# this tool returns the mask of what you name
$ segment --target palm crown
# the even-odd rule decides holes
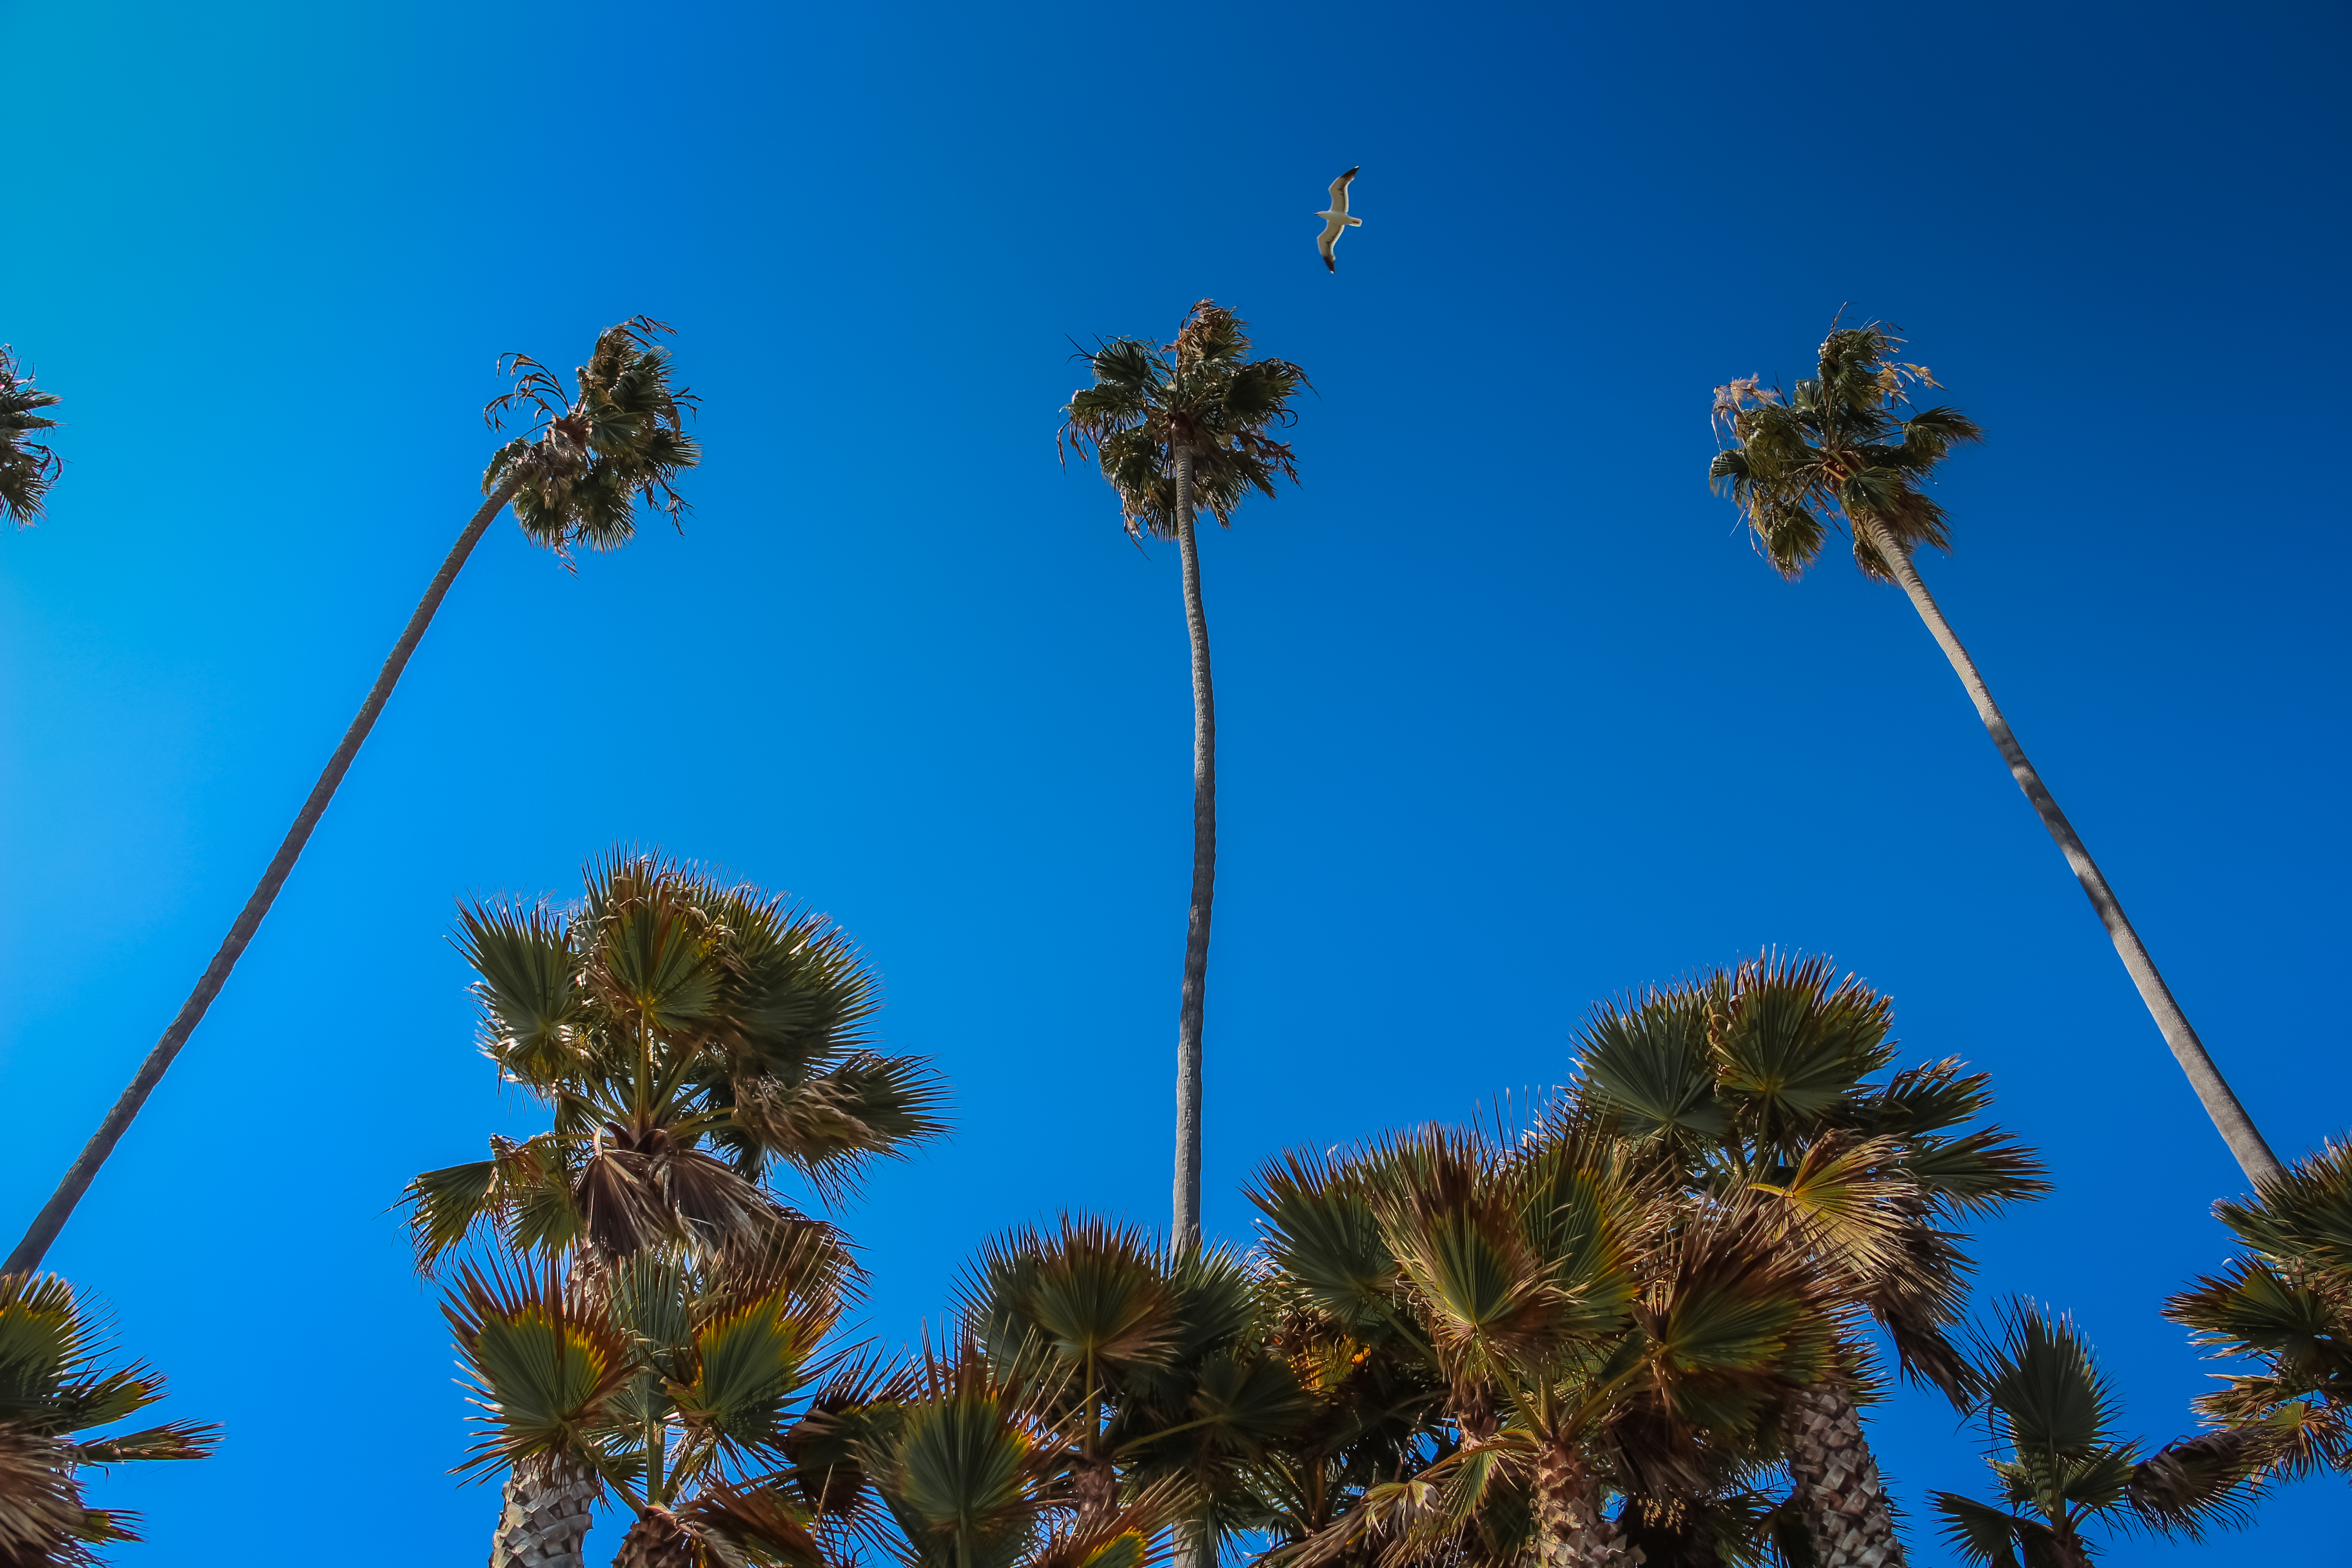
[[[1129,532],[1171,540],[1179,531],[1176,466],[1179,456],[1192,459],[1193,497],[1224,525],[1252,489],[1272,497],[1276,476],[1297,481],[1292,448],[1266,433],[1293,420],[1288,400],[1309,383],[1298,365],[1278,359],[1250,360],[1247,324],[1233,312],[1204,300],[1194,307],[1171,346],[1124,337],[1101,345],[1087,357],[1095,383],[1074,393],[1065,413],[1064,437],[1082,458],[1092,456],[1118,496]]]
[[[1874,323],[1832,331],[1821,346],[1817,376],[1797,382],[1792,397],[1748,376],[1716,389],[1715,416],[1736,441],[1710,465],[1710,481],[1729,490],[1766,559],[1787,577],[1799,577],[1818,557],[1830,530],[1824,515],[1846,519],[1858,566],[1873,578],[1892,582],[1895,575],[1861,521],[1881,526],[1905,552],[1922,544],[1949,549],[1943,511],[1921,489],[1953,444],[1981,440],[1980,427],[1953,408],[1937,405],[1902,416],[1911,387],[1937,385],[1926,367],[1892,359],[1902,341]]]
[[[20,367],[8,345],[0,344],[0,513],[12,517],[19,527],[29,525],[40,515],[47,492],[61,464],[50,447],[29,440],[29,433],[56,427],[57,422],[36,412],[61,402],[58,395],[35,388],[30,366]]]
[[[659,858],[616,852],[589,868],[586,899],[573,910],[480,906],[461,913],[460,947],[477,972],[482,1047],[502,1074],[550,1105],[552,1129],[520,1145],[494,1139],[492,1159],[423,1173],[409,1189],[419,1256],[427,1263],[486,1223],[511,1247],[559,1250],[579,1240],[613,1258],[673,1240],[701,1249],[763,1240],[788,1216],[762,1185],[774,1166],[795,1171],[823,1195],[838,1195],[873,1158],[899,1155],[941,1131],[942,1086],[923,1060],[874,1051],[863,1028],[879,1005],[875,982],[839,928],[778,898]]]
[[[110,1436],[93,1436],[91,1430],[121,1421],[163,1397],[164,1379],[142,1364],[106,1367],[110,1337],[104,1323],[61,1278],[0,1275],[0,1563],[30,1565],[92,1562],[89,1547],[108,1542],[137,1540],[134,1513],[85,1508],[76,1473],[81,1467],[206,1457],[221,1430],[212,1424],[174,1423]]]
[[[487,406],[484,417],[496,430],[509,415],[528,409],[535,417],[531,429],[509,441],[495,454],[482,481],[486,495],[510,481],[518,486],[512,503],[519,522],[529,538],[563,556],[575,544],[597,551],[616,549],[634,536],[635,509],[640,502],[679,521],[688,507],[671,483],[681,469],[699,464],[699,447],[682,429],[682,413],[698,405],[692,392],[669,385],[670,353],[656,339],[673,329],[642,315],[601,332],[588,363],[577,368],[572,389],[530,356],[511,353],[501,361],[501,369],[519,374],[515,386]]]

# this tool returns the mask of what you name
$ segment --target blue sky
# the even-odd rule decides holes
[[[473,1052],[453,900],[575,889],[582,860],[623,839],[713,861],[833,913],[887,979],[887,1044],[935,1057],[956,1090],[954,1140],[880,1176],[846,1219],[868,1253],[876,1333],[911,1338],[983,1235],[1070,1206],[1163,1220],[1189,831],[1189,702],[1174,554],[1129,547],[1100,480],[1054,458],[1072,338],[1170,332],[1192,300],[1214,296],[1316,379],[1296,433],[1303,481],[1203,545],[1222,723],[1222,853],[1209,1019],[1208,1222],[1246,1241],[1242,1181],[1273,1150],[1341,1142],[1558,1081],[1590,1002],[1771,944],[1827,952],[1894,995],[1907,1054],[1990,1068],[2003,1121],[2047,1152],[2059,1192],[1981,1235],[1985,1293],[2025,1291],[2079,1313],[2151,1437],[2180,1430],[2208,1373],[2157,1305],[2223,1248],[2206,1205],[2241,1185],[2076,889],[1905,601],[1834,558],[1797,586],[1761,565],[1704,483],[1708,388],[1738,374],[1794,378],[1838,310],[1892,320],[1989,436],[1943,482],[1958,549],[1924,571],[2226,1071],[2283,1154],[2345,1129],[2345,617],[2342,9],[2311,6],[910,7],[123,5],[0,7],[18,153],[0,331],[64,398],[66,471],[41,527],[0,541],[0,803],[16,869],[0,920],[4,1223],[27,1219],[203,967],[474,500],[500,350],[575,363],[600,326],[643,310],[677,324],[680,371],[705,398],[692,520],[567,574],[502,522],[474,558],[257,942],[50,1258],[117,1307],[127,1345],[173,1375],[172,1415],[230,1424],[222,1457],[100,1482],[150,1524],[122,1562],[277,1563],[442,1561],[481,1552],[494,1500],[447,1479],[465,1437],[444,1331],[389,1208],[404,1179],[525,1120]],[[1874,1427],[1904,1501],[1979,1483],[1973,1441],[1935,1397],[1904,1393]],[[2312,1482],[2264,1506],[2260,1545],[2302,1561],[2340,1539],[2341,1487]],[[1361,227],[1327,276],[1311,247],[1325,183],[1353,163]],[[2223,1561],[2243,1540],[2127,1547],[2132,1562]]]

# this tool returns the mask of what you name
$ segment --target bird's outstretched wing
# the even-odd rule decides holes
[[[1360,165],[1349,169],[1335,179],[1328,187],[1328,192],[1332,211],[1344,215],[1348,210],[1348,189],[1350,183],[1360,171]]]
[[[1327,225],[1318,240],[1318,249],[1329,270],[1336,272],[1334,247],[1337,238],[1345,232],[1348,226],[1342,218],[1335,216],[1327,221]]]

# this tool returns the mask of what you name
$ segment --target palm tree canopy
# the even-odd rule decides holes
[[[422,1174],[410,1187],[412,1224],[421,1259],[428,1262],[488,1222],[510,1247],[560,1249],[582,1238],[610,1256],[624,1256],[667,1239],[704,1247],[767,1237],[784,1215],[761,1184],[778,1165],[794,1171],[828,1199],[852,1187],[871,1159],[901,1156],[942,1131],[943,1086],[924,1059],[877,1052],[866,1029],[880,1003],[876,982],[842,931],[789,900],[659,858],[616,851],[588,868],[586,898],[572,909],[486,904],[463,910],[457,943],[476,971],[480,1046],[502,1075],[551,1105],[551,1131],[519,1145],[494,1140],[492,1159]]]
[[[1251,489],[1273,497],[1277,476],[1297,482],[1292,448],[1266,433],[1294,421],[1289,399],[1310,384],[1301,367],[1279,359],[1250,360],[1247,324],[1233,312],[1204,300],[1194,306],[1171,346],[1124,337],[1100,345],[1087,357],[1094,384],[1075,392],[1064,411],[1063,438],[1083,458],[1093,457],[1119,498],[1129,533],[1171,539],[1176,536],[1175,456],[1181,450],[1193,459],[1194,495],[1224,525]]]
[[[1989,1458],[2005,1508],[1943,1491],[1932,1495],[1948,1540],[1962,1560],[2002,1568],[2075,1562],[2086,1548],[2075,1532],[2086,1522],[2200,1539],[2208,1525],[2242,1526],[2249,1521],[2250,1476],[2264,1456],[2262,1444],[2241,1435],[2213,1433],[2146,1453],[2121,1434],[2122,1411],[2115,1385],[2068,1318],[2053,1318],[2031,1302],[2015,1302],[2003,1309],[2000,1336],[1984,1347],[1980,1383],[1993,1451]]]
[[[0,1563],[30,1563],[91,1562],[88,1547],[108,1542],[136,1541],[136,1513],[84,1508],[76,1472],[84,1466],[207,1457],[221,1434],[217,1425],[181,1422],[107,1436],[93,1431],[121,1421],[163,1398],[165,1380],[144,1365],[108,1366],[112,1338],[104,1321],[61,1278],[0,1275]]]
[[[2219,1358],[2255,1358],[2263,1370],[2230,1376],[2223,1387],[2199,1399],[2200,1411],[2226,1428],[2264,1434],[2279,1446],[2278,1471],[2294,1477],[2323,1467],[2352,1475],[2352,1145],[2330,1141],[2248,1202],[2217,1204],[2216,1212],[2245,1245],[2219,1275],[2204,1277],[2167,1303],[2166,1315],[2195,1331],[2199,1342]]]
[[[673,329],[642,315],[602,331],[587,364],[577,367],[572,388],[528,354],[508,354],[500,369],[520,375],[515,386],[486,407],[485,419],[497,430],[508,416],[528,409],[535,418],[531,428],[497,451],[482,479],[486,495],[511,479],[520,484],[512,503],[519,522],[529,538],[562,556],[577,544],[599,552],[617,548],[632,539],[639,504],[680,522],[689,507],[672,486],[677,473],[700,462],[698,444],[682,429],[682,413],[698,405],[690,390],[670,386],[670,353],[657,339]]]
[[[1999,1128],[1975,1124],[1992,1099],[1988,1075],[1965,1073],[1957,1058],[1896,1071],[1891,1002],[1850,975],[1840,982],[1826,957],[1766,953],[1738,965],[1595,1008],[1578,1035],[1577,1078],[1554,1114],[1570,1123],[1587,1116],[1664,1162],[1682,1188],[1696,1194],[1762,1194],[1838,1289],[1885,1326],[1906,1372],[1962,1399],[1969,1394],[1967,1360],[1947,1334],[1962,1316],[1969,1264],[1954,1223],[2048,1191],[2040,1159]]]
[[[50,447],[29,440],[29,433],[56,427],[57,422],[36,412],[60,403],[58,395],[36,389],[31,366],[20,364],[8,345],[0,344],[0,513],[11,517],[19,527],[30,525],[42,513],[46,493],[62,465]]]
[[[1865,518],[1885,527],[1902,549],[1950,548],[1943,511],[1921,489],[1954,444],[1981,440],[1980,427],[1952,407],[1938,405],[1902,414],[1913,386],[1938,386],[1926,367],[1893,359],[1903,342],[1881,323],[1832,331],[1821,346],[1816,377],[1798,381],[1792,396],[1748,376],[1716,389],[1714,415],[1735,442],[1713,459],[1709,481],[1733,498],[1765,558],[1786,577],[1797,578],[1818,559],[1832,520],[1844,519],[1859,567],[1870,577],[1892,583],[1893,571],[1854,521]]]

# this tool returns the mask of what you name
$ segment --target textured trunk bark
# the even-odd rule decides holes
[[[1975,664],[1942,615],[1910,557],[1885,529],[1873,520],[1857,520],[1901,584],[1962,682],[1993,741],[2019,784],[2073,869],[2165,1040],[2246,1175],[2258,1188],[2282,1178],[2284,1171],[2184,1016],[2106,881],[2015,739]]]
[[[1825,1383],[1799,1390],[1789,1398],[1782,1420],[1789,1468],[1817,1568],[1901,1568],[1906,1560],[1883,1481],[1849,1393],[1842,1384]]]
[[[693,1541],[673,1513],[657,1507],[649,1509],[635,1521],[614,1557],[612,1568],[693,1568],[696,1554]]]
[[[1209,648],[1193,518],[1193,456],[1187,450],[1176,454],[1176,507],[1184,605],[1190,639],[1195,722],[1193,870],[1180,1008],[1177,1126],[1172,1238],[1180,1246],[1196,1245],[1201,1237],[1202,1078],[1202,1024],[1215,861],[1215,727]]]
[[[1588,1468],[1570,1450],[1553,1445],[1538,1455],[1535,1477],[1538,1557],[1543,1568],[1600,1568],[1642,1562],[1643,1553],[1626,1549],[1618,1523],[1601,1515],[1602,1495]]]
[[[502,1496],[502,1508],[489,1555],[489,1568],[583,1568],[583,1541],[590,1529],[597,1484],[592,1471],[561,1461],[547,1468],[530,1467],[509,1475]]]
[[[413,614],[368,695],[248,900],[192,994],[111,1109],[0,1272],[29,1272],[37,1268],[79,1200],[206,1012],[264,919],[455,579],[488,525],[512,498],[520,481],[509,479],[490,494],[460,535]]]

